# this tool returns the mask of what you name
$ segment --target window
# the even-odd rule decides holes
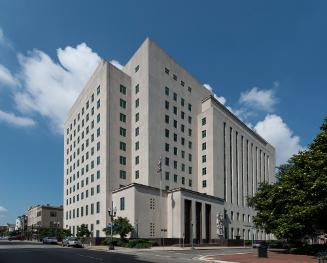
[[[202,133],[202,138],[205,138],[206,136],[206,130],[203,130]]]
[[[101,136],[100,135],[100,126],[97,130],[97,137]]]
[[[122,113],[120,113],[120,121],[124,123],[126,123],[126,115]]]
[[[181,117],[184,121],[185,118],[185,114],[182,110],[181,112]]]
[[[139,93],[139,85],[138,83],[135,87],[135,94]]]
[[[135,163],[136,165],[139,164],[139,156],[136,156],[135,159]]]
[[[169,130],[167,129],[165,129],[165,137],[168,138],[169,138]]]
[[[91,97],[91,102],[94,102],[94,92]]]
[[[168,152],[169,152],[169,144],[167,143],[165,143],[165,151]]]
[[[135,144],[135,150],[139,150],[139,142],[138,140]]]
[[[206,117],[202,118],[202,125],[203,127],[206,123],[206,118],[204,118]]]
[[[120,135],[124,137],[126,137],[126,129],[125,129],[121,127],[120,128]]]
[[[176,101],[177,101],[177,93],[174,92],[173,95],[173,100]]]
[[[139,98],[137,98],[135,102],[135,107],[138,108],[139,106]]]
[[[138,126],[135,130],[135,136],[138,136],[139,134],[139,128]]]
[[[126,101],[122,99],[120,99],[120,107],[125,109],[126,107]]]
[[[185,185],[185,177],[182,177],[182,184]]]
[[[169,172],[165,172],[165,179],[168,180],[169,180]]]
[[[177,155],[178,150],[177,147],[174,147],[174,155]]]
[[[206,155],[202,155],[202,163],[205,163],[206,161]]]
[[[165,115],[165,123],[169,124],[169,116],[167,115]]]
[[[174,133],[174,141],[177,142],[177,135],[178,134]]]
[[[121,211],[125,210],[125,199],[126,198],[122,197],[120,199],[120,209]]]
[[[139,179],[139,170],[136,170],[135,173],[135,179]]]
[[[97,202],[97,214],[101,213],[100,212],[100,202]]]
[[[173,108],[173,112],[176,116],[177,114],[177,107],[175,105]]]
[[[188,89],[188,93],[189,91],[191,94],[192,90],[192,89],[189,85]]]
[[[206,188],[207,184],[207,182],[208,181],[204,180],[202,182],[202,187],[205,188]]]
[[[100,179],[100,171],[98,169],[97,174],[97,179]]]
[[[100,99],[98,99],[97,104],[97,109],[101,108],[100,107]]]
[[[178,176],[176,175],[178,174],[174,174],[174,182],[177,183]]]
[[[135,122],[138,122],[139,120],[139,113],[136,113],[135,118]]]
[[[188,104],[188,109],[191,113],[192,109],[192,105],[190,104]]]
[[[101,122],[100,121],[100,112],[97,116],[97,123]]]
[[[189,179],[189,187],[192,187],[192,181],[193,180]]]
[[[165,101],[165,107],[168,111],[169,109],[169,102],[167,101]]]
[[[202,143],[202,150],[206,150],[206,143]]]
[[[169,69],[167,68],[165,68],[165,73],[169,75]]]
[[[192,117],[190,116],[188,116],[188,123],[191,124],[192,122]]]
[[[165,95],[169,96],[169,88],[167,87],[165,87]]]
[[[173,74],[173,78],[176,82],[177,80],[177,75]]]
[[[125,96],[126,94],[126,87],[122,85],[120,85],[120,93],[124,94]]]
[[[122,165],[126,165],[126,157],[122,156],[120,156],[120,164]]]
[[[173,166],[175,170],[176,168],[177,170],[177,161],[174,160]]]
[[[207,174],[207,170],[205,166],[203,169],[202,167],[202,175],[206,175]]]
[[[125,151],[126,151],[126,143],[122,142],[120,142],[120,150]]]
[[[185,87],[183,86],[185,86],[185,82],[183,81],[181,81],[181,86]]]
[[[94,213],[94,204],[91,204],[91,215],[95,214]]]
[[[97,95],[99,95],[100,91],[100,84],[97,88]]]
[[[174,124],[173,123],[174,128],[177,128],[177,120],[173,120],[175,121],[173,122]]]
[[[126,171],[122,170],[120,170],[120,179],[126,179]]]
[[[138,64],[135,68],[135,73],[138,72],[139,68],[139,66]]]
[[[165,165],[168,166],[169,166],[169,158],[167,157],[165,157]]]

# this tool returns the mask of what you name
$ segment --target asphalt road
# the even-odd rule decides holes
[[[0,241],[0,263],[37,263],[41,262],[48,263],[99,263],[103,262],[126,263],[144,263],[148,262],[157,263],[195,262],[204,262],[199,260],[200,257],[207,255],[228,254],[252,251],[251,249],[232,249],[234,248],[212,250],[176,251],[156,251],[142,250],[130,252],[126,251],[121,252],[115,251],[116,252],[97,251],[80,248],[65,248],[55,245],[45,245],[37,243],[33,243],[17,241]]]

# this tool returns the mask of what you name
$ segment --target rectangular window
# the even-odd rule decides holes
[[[97,123],[101,122],[100,121],[100,112],[97,116]]]
[[[120,142],[120,150],[125,151],[126,151],[126,143],[122,142]]]
[[[167,68],[165,68],[165,73],[168,74],[169,74],[169,69]]]
[[[165,95],[169,96],[169,88],[167,87],[165,87]]]
[[[120,156],[120,164],[122,165],[126,165],[126,157],[122,156]]]
[[[99,95],[100,91],[100,84],[97,88],[97,95]]]
[[[135,73],[138,72],[139,68],[139,66],[138,64],[135,68]]]
[[[126,171],[122,170],[120,170],[120,179],[126,179]]]
[[[169,102],[167,101],[165,101],[165,107],[168,111],[169,109]]]
[[[206,130],[203,130],[202,133],[202,138],[205,138],[206,136]]]
[[[192,105],[190,104],[188,104],[188,109],[191,113],[192,109]]]
[[[165,137],[168,138],[169,138],[169,130],[167,129],[165,129]]]
[[[135,173],[135,179],[139,179],[139,170],[136,170]]]
[[[174,182],[177,183],[178,178],[177,174],[174,174]]]
[[[169,144],[167,143],[165,143],[165,151],[168,152],[169,152]]]
[[[165,123],[169,124],[169,116],[167,115],[165,115]]]
[[[101,108],[100,107],[100,99],[98,99],[97,104],[97,109]]]
[[[100,202],[97,202],[96,205],[96,213],[100,213]]]
[[[168,180],[169,180],[169,172],[165,172],[165,179]]]
[[[177,114],[177,107],[175,105],[173,108],[173,112],[176,116]]]
[[[202,175],[206,175],[207,174],[207,170],[205,166],[203,169],[202,167]]]
[[[121,211],[125,210],[125,199],[126,198],[122,197],[120,199],[120,209]]]
[[[139,106],[139,99],[138,97],[135,101],[135,107],[138,108]]]
[[[206,150],[206,143],[202,143],[202,150]]]
[[[135,144],[135,150],[139,150],[139,142],[138,140]]]
[[[125,96],[126,94],[126,87],[122,85],[120,85],[120,93],[124,94]]]
[[[203,127],[206,123],[206,118],[204,118],[206,117],[202,118],[202,125]]]
[[[139,120],[139,113],[136,113],[135,116],[135,122],[138,122]]]
[[[135,159],[135,163],[136,165],[139,164],[139,156],[136,156]]]
[[[207,184],[207,182],[208,181],[204,180],[202,182],[202,187],[205,188],[206,188]]]
[[[206,155],[202,155],[202,163],[205,163],[206,161]]]
[[[138,83],[135,87],[135,94],[139,93],[139,85]]]
[[[121,127],[120,128],[120,135],[124,137],[126,137],[126,129],[125,129]]]
[[[92,202],[91,207],[91,215],[95,214],[94,213],[94,204]]]
[[[135,130],[135,136],[138,136],[139,134],[139,128],[138,126]]]
[[[126,101],[122,99],[120,99],[120,107],[125,109],[126,107]]]
[[[174,92],[173,95],[173,100],[176,101],[177,101],[177,93]]]
[[[120,121],[124,123],[126,123],[126,115],[122,113],[120,113]]]

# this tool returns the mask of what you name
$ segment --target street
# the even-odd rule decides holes
[[[141,249],[136,251],[134,250],[129,251],[127,250],[122,251],[116,250],[113,252],[99,251],[77,248],[65,248],[55,245],[45,245],[38,243],[19,241],[0,241],[0,263],[19,263],[17,262],[32,263],[42,262],[51,263],[72,263],[76,262],[83,263],[116,262],[124,263],[127,262],[156,262],[160,263],[169,262],[204,262],[199,260],[202,256],[223,254],[242,253],[252,252],[252,249],[238,248],[218,248],[214,250],[187,250],[175,251],[167,250],[163,251],[155,250],[146,250]]]

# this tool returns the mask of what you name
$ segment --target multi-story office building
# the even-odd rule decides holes
[[[255,231],[252,226],[253,210],[247,206],[246,197],[254,194],[259,183],[265,181],[274,182],[275,151],[273,147],[241,121],[223,105],[217,101],[209,91],[151,40],[147,38],[121,71],[103,59],[71,109],[65,122],[64,185],[64,227],[69,228],[75,234],[79,225],[86,224],[96,237],[105,236],[102,230],[110,221],[107,211],[113,204],[117,209],[117,216],[126,216],[134,226],[136,235],[143,238],[156,238],[163,237],[178,241],[183,238],[186,243],[193,237],[198,242],[210,242],[215,239],[253,238],[262,240],[267,237],[260,231]]]
[[[49,204],[45,205],[37,205],[30,207],[27,211],[27,228],[29,229],[46,228],[63,228],[63,206],[51,206]]]

